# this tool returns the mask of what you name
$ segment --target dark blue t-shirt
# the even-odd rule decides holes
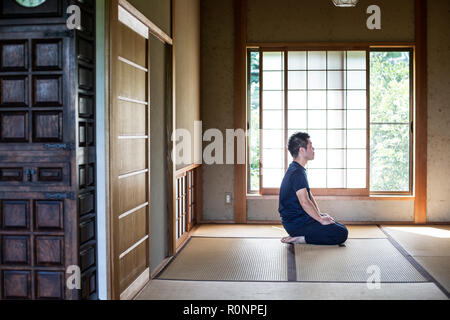
[[[310,191],[305,168],[298,163],[294,161],[290,164],[284,177],[280,188],[279,201],[279,212],[283,221],[289,221],[298,218],[305,218],[310,217],[301,206],[298,198],[296,194],[297,191],[306,188],[308,193],[309,198],[311,198]]]

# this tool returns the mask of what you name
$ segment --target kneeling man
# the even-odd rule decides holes
[[[293,158],[293,162],[290,165],[285,175],[280,188],[279,203],[279,212],[282,219],[282,223],[285,229],[290,236],[282,239],[282,243],[304,243],[320,245],[338,245],[343,243],[347,240],[348,234],[348,230],[344,225],[337,222],[327,213],[321,213],[315,200],[310,190],[305,169],[307,162],[314,159],[314,149],[311,142],[310,137],[307,133],[298,132],[291,136],[288,143],[288,149]]]

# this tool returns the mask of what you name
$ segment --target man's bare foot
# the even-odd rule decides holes
[[[283,237],[281,240],[282,243],[302,244],[306,243],[305,238],[304,236],[293,237],[287,236],[289,237]]]

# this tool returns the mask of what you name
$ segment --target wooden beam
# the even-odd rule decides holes
[[[414,212],[414,217],[415,223],[426,223],[427,219],[427,138],[428,134],[427,127],[427,11],[426,0],[415,0],[415,40],[416,44],[415,59],[415,135],[415,174],[414,193],[415,197]]]
[[[167,224],[168,246],[168,255],[171,256],[176,253],[176,220],[175,216],[176,202],[176,181],[175,179],[176,165],[172,158],[172,154],[175,147],[175,142],[171,139],[173,130],[176,128],[176,115],[175,68],[175,42],[172,43],[174,44],[166,46],[167,74],[167,97],[166,95],[167,106],[165,110],[166,136],[166,163],[167,169],[166,173],[167,189]],[[174,35],[175,22],[174,19],[174,0],[171,0],[172,35]]]
[[[235,29],[234,74],[234,124],[235,130],[242,129],[247,132],[246,119],[246,20],[247,0],[234,0]],[[238,152],[237,148],[240,144],[235,144],[234,186],[234,217],[235,223],[246,223],[246,205],[247,181],[246,164],[238,164],[237,159]],[[246,154],[246,141],[244,147],[243,154]]]
[[[120,5],[134,16],[149,28],[149,32],[161,41],[166,43],[170,45],[172,45],[172,38],[170,37],[146,17],[133,6],[130,3],[125,0],[118,0]]]
[[[405,41],[391,42],[379,41],[356,41],[352,42],[250,42],[246,43],[246,47],[263,48],[275,48],[278,50],[282,48],[286,48],[290,50],[299,49],[305,50],[310,49],[315,50],[319,49],[324,50],[349,50],[353,49],[366,50],[369,46],[370,48],[383,47],[381,48],[390,47],[413,47],[415,44],[415,42]]]

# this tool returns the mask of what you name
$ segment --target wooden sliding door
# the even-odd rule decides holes
[[[111,215],[112,295],[112,299],[130,299],[150,280],[150,122],[149,29],[129,11],[120,5],[118,1],[112,1],[110,9],[110,106],[109,110],[110,154],[110,195]]]

